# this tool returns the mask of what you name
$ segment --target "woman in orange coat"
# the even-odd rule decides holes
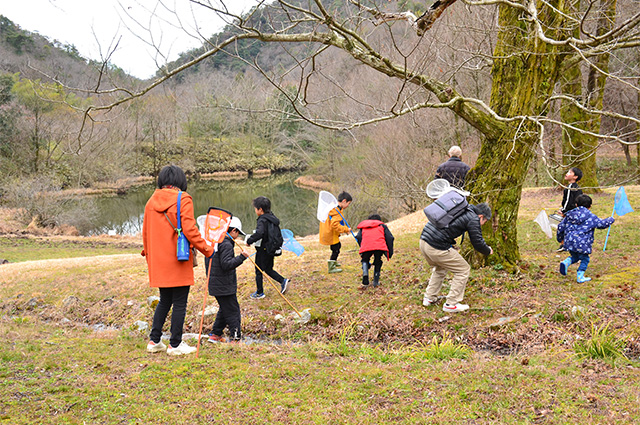
[[[194,284],[193,261],[177,261],[177,233],[174,228],[177,224],[177,195],[182,190],[180,215],[182,230],[191,245],[208,257],[213,254],[213,248],[202,237],[197,227],[194,217],[193,202],[191,196],[186,193],[187,181],[183,171],[179,166],[171,165],[163,168],[158,175],[157,188],[145,206],[143,225],[143,248],[142,255],[147,259],[150,286],[159,288],[160,300],[155,311],[147,352],[167,351],[170,356],[193,353],[197,348],[188,346],[182,339],[183,328],[190,286]],[[162,329],[168,313],[173,305],[170,345],[168,348],[161,340]]]

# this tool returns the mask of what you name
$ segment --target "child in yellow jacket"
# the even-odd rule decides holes
[[[343,221],[341,215],[344,210],[349,207],[350,203],[352,202],[352,198],[350,194],[346,192],[341,192],[338,197],[338,206],[330,211],[326,222],[320,222],[319,233],[319,240],[322,245],[329,245],[332,251],[330,259],[328,261],[328,273],[335,273],[342,271],[340,264],[337,261],[341,247],[339,235],[350,232],[350,228]]]

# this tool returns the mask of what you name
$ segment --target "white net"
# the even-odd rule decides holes
[[[205,229],[206,215],[199,215],[196,220],[202,237],[204,238],[205,236]]]
[[[448,180],[442,179],[436,179],[431,182],[427,185],[426,192],[427,196],[433,199],[436,199],[448,192],[453,190],[457,192],[466,197],[471,193],[451,186]]]
[[[334,208],[338,206],[338,202],[334,195],[329,192],[325,191],[321,191],[319,194],[317,214],[318,221],[325,222],[328,216],[330,211]]]

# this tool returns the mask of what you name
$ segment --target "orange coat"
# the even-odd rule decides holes
[[[319,240],[322,245],[332,245],[338,243],[340,234],[347,233],[349,232],[349,227],[340,224],[342,218],[336,208],[335,208],[330,211],[327,219],[324,223],[320,221],[319,228]]]
[[[147,259],[150,287],[170,287],[189,286],[194,284],[194,275],[192,261],[177,261],[177,234],[165,216],[165,211],[174,227],[177,223],[177,198],[178,190],[166,188],[155,190],[145,207],[143,222],[143,248],[142,255]],[[194,218],[194,213],[192,197],[183,191],[181,201],[181,223],[183,232],[191,245],[208,257],[213,254],[213,247],[208,245],[201,235]]]

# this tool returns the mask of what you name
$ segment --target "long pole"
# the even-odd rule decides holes
[[[267,279],[271,284],[277,291],[277,292],[298,315],[301,319],[302,317],[301,313],[289,302],[289,301],[281,292],[280,288],[278,288],[276,284],[272,281],[272,278],[265,273],[255,262],[251,257],[247,257],[254,265]]]
[[[208,289],[209,280],[212,262],[213,262],[213,254],[209,262],[209,265],[206,277],[206,281],[204,287],[204,295],[201,319],[199,330],[199,335],[197,344],[196,359],[198,358],[199,354],[199,350],[200,346],[203,327],[203,324],[208,293],[207,289]]]
[[[351,234],[354,238],[360,247],[360,244],[357,239],[355,235],[352,230],[347,221],[341,213],[338,207],[333,208],[335,209],[344,221],[347,226],[349,229]]]
[[[603,249],[603,253],[606,249],[607,244],[609,236],[609,235],[611,228],[611,226],[609,226],[607,233],[606,238]],[[614,205],[611,217],[614,217],[615,209],[615,202]]]
[[[281,291],[277,286],[272,280],[272,278],[268,275],[257,265],[253,259],[249,256],[250,257],[247,257],[253,264],[263,275],[267,280],[274,288],[277,292],[298,315],[301,319],[303,317],[301,314],[281,292]]]

